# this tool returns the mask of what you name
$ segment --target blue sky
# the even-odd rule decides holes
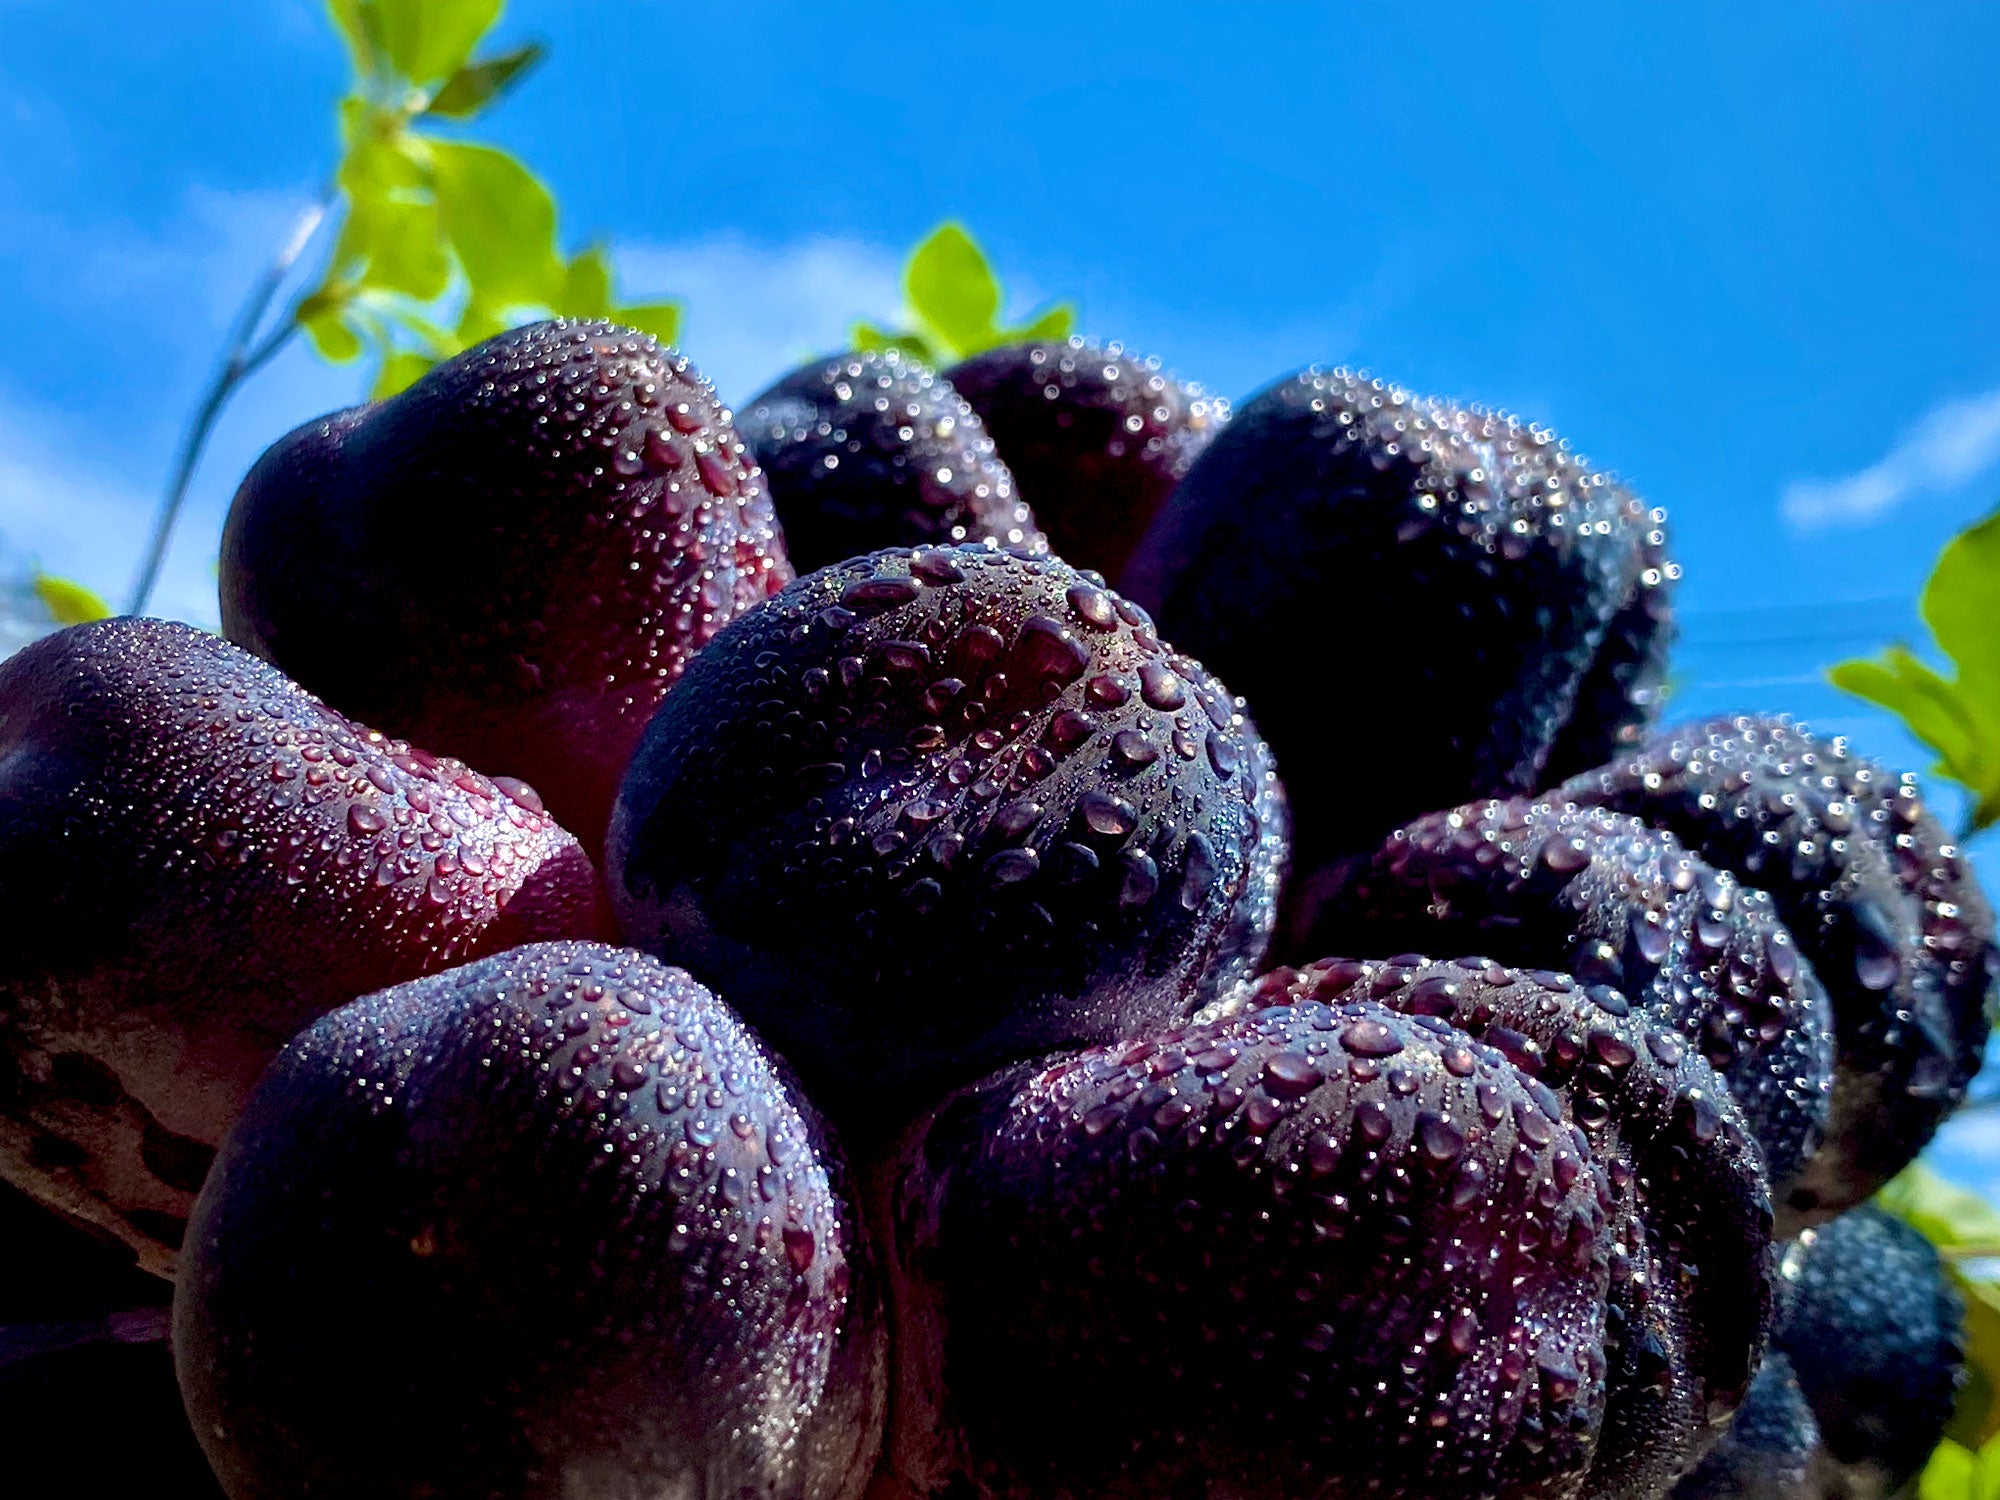
[[[1551,424],[1670,512],[1685,573],[1681,711],[1790,709],[1906,766],[1923,758],[1892,726],[1819,685],[1820,668],[1913,628],[1912,598],[1943,540],[2000,497],[2000,93],[1991,86],[2000,10],[1988,5],[1364,6],[1339,4],[797,5],[515,0],[499,38],[543,37],[553,58],[486,126],[556,189],[570,244],[609,237],[630,292],[686,298],[685,350],[738,403],[803,355],[836,347],[853,317],[893,315],[901,253],[944,216],[962,217],[987,244],[1021,307],[1058,295],[1080,303],[1083,330],[1148,352],[1233,398],[1309,361],[1356,363],[1420,389],[1500,405]],[[117,19],[69,0],[0,0],[0,404],[0,569],[28,556],[122,596],[175,439],[243,288],[333,161],[333,110],[347,64],[315,0],[156,0]],[[171,560],[159,607],[212,624],[210,564],[227,496],[258,450],[295,422],[355,399],[366,377],[291,350],[224,419]]]

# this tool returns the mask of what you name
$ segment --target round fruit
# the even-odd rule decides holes
[[[1617,997],[1558,991],[1483,959],[1438,965],[1413,957],[1372,964],[1334,960],[1265,977],[1201,1023],[1010,1070],[950,1097],[906,1135],[869,1190],[888,1257],[898,1349],[886,1461],[905,1493],[926,1497],[1346,1496],[1657,1494],[1710,1439],[1712,1423],[1742,1398],[1768,1322],[1769,1201],[1755,1148],[1712,1069]]]
[[[1044,553],[1049,548],[977,415],[946,381],[897,351],[849,353],[797,369],[752,400],[739,426],[765,476],[792,564],[804,573],[888,546],[973,543]]]
[[[935,1093],[1001,1063],[1179,1018],[1255,965],[1267,938],[1286,836],[1275,776],[1240,705],[1210,675],[1160,641],[1144,613],[1062,562],[971,548],[884,552],[811,575],[732,625],[697,659],[650,727],[621,792],[606,850],[613,903],[628,940],[688,969],[726,995],[797,1067],[817,1100],[847,1132],[904,1124]]]
[[[1828,1138],[1790,1192],[1793,1208],[1814,1212],[1844,1209],[1865,1199],[1915,1157],[1959,1100],[1982,1062],[1997,964],[1994,917],[1960,849],[1924,806],[1913,777],[1899,776],[1787,721],[1735,718],[1682,727],[1662,734],[1615,762],[1567,781],[1554,795],[1632,813],[1673,832],[1710,862],[1767,891],[1828,991],[1838,1047]]]
[[[220,566],[224,631],[348,714],[540,788],[553,812],[595,852],[625,763],[651,713],[692,656],[733,616],[774,592],[792,577],[762,481],[710,387],[683,358],[645,336],[604,323],[554,321],[508,331],[438,366],[397,397],[305,424],[270,448],[246,477],[228,516]]]
[[[357,994],[536,938],[599,933],[607,922],[591,861],[522,783],[498,782],[346,721],[264,663],[220,639],[174,623],[124,618],[75,627],[37,642],[0,665],[0,909],[8,912],[9,938],[0,948],[0,1173],[57,1208],[110,1229],[165,1274],[213,1151],[269,1058],[304,1023]]]
[[[1300,941],[1314,947],[1451,942],[1492,952],[1498,959],[1564,971],[1583,983],[1613,985],[1704,1052],[1752,1123],[1780,1203],[1823,1136],[1832,1084],[1833,1044],[1827,995],[1767,897],[1684,849],[1672,835],[1609,811],[1515,798],[1428,815],[1391,836],[1370,860],[1346,862],[1317,892],[1317,919]]]
[[[708,991],[642,955],[589,943],[536,944],[365,997],[321,1019],[280,1054],[227,1141],[197,1205],[173,1313],[176,1366],[194,1428],[232,1500],[324,1495],[496,1500],[670,1494],[698,1500],[857,1500],[879,1446],[884,1358],[878,1296],[823,1132],[753,1036]]]
[[[1652,643],[1644,622],[1667,617],[1655,598],[1634,614],[1635,595],[1665,590],[1668,575],[1650,561],[1656,515],[1541,426],[1430,399],[1347,372],[1309,369],[1258,394],[1208,446],[1158,517],[1122,578],[1125,589],[1156,616],[1163,634],[1206,661],[1253,704],[1292,785],[1301,868],[1368,847],[1394,826],[1433,808],[1537,787],[1558,733],[1582,710],[1615,721],[1574,727],[1587,743],[1606,742],[1651,707],[1635,698]],[[1597,668],[1611,690],[1578,697]]]
[[[1050,548],[1073,564],[1118,579],[1144,532],[1202,449],[1229,419],[1229,403],[1161,371],[1158,360],[1131,357],[1118,345],[1094,345],[1074,337],[1066,342],[1006,346],[975,355],[948,371],[946,378],[979,415],[1049,537]]]

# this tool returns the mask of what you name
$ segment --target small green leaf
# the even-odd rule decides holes
[[[436,362],[424,354],[413,351],[403,350],[392,353],[384,360],[370,392],[370,400],[380,400],[399,393],[408,387],[433,367]]]
[[[1059,342],[1067,339],[1075,328],[1075,307],[1071,304],[1065,303],[1051,307],[1026,323],[1007,330],[1005,343]]]
[[[364,77],[373,73],[380,67],[384,49],[379,15],[376,8],[376,0],[329,0],[329,11],[337,29],[347,44],[357,72]]]
[[[915,333],[896,333],[864,321],[854,323],[850,331],[850,343],[854,348],[867,351],[899,350],[922,363],[937,368],[952,362],[948,351],[936,349],[920,335]]]
[[[562,316],[600,319],[609,315],[611,308],[613,273],[607,250],[600,245],[589,248],[569,260],[562,291],[550,310]]]
[[[98,594],[75,581],[55,575],[38,572],[32,581],[33,590],[56,624],[67,627],[106,618],[112,614],[110,607]]]
[[[614,308],[609,315],[612,321],[651,335],[663,345],[672,345],[678,340],[681,321],[681,306],[675,303],[629,304]]]
[[[916,248],[905,270],[904,289],[911,309],[959,354],[974,352],[989,340],[1001,303],[1000,286],[983,252],[960,224],[948,221]]]
[[[1882,1209],[1906,1221],[1942,1250],[1971,1246],[2000,1246],[2000,1209],[1978,1193],[1952,1183],[1920,1160],[1906,1167],[1879,1190],[1874,1201]]]
[[[363,348],[361,340],[345,320],[345,303],[326,298],[310,308],[302,302],[296,318],[320,355],[332,363],[347,363],[359,357]]]
[[[457,142],[437,142],[432,146],[435,192],[444,227],[476,299],[491,308],[552,305],[561,294],[568,268],[555,247],[556,209],[549,191],[515,158],[497,149]]]
[[[442,295],[451,283],[452,262],[442,235],[439,210],[433,202],[401,195],[387,198],[353,197],[336,248],[333,264],[345,276],[366,289],[393,292],[425,303]]]
[[[503,0],[371,0],[379,19],[382,49],[399,75],[415,84],[428,84],[451,76],[464,65],[473,48],[498,19]]]
[[[1934,1450],[1919,1479],[1918,1500],[1973,1500],[1977,1461],[1974,1452],[1954,1441],[1946,1439]]]
[[[1939,771],[1969,789],[1975,800],[1968,831],[1976,831],[2000,821],[2000,629],[2000,511],[1956,536],[1944,549],[1921,595],[1921,612],[1940,649],[1951,661],[1955,672],[1949,681],[1905,648],[1892,646],[1879,659],[1844,662],[1828,674],[1836,685],[1887,708],[1901,717],[1912,734],[1939,752]]]
[[[1937,750],[1953,775],[1967,768],[1975,754],[1974,743],[1979,730],[1953,686],[1901,645],[1888,647],[1878,660],[1854,660],[1834,667],[1828,676],[1835,685],[1898,713],[1919,738]]]
[[[495,310],[475,298],[469,301],[461,313],[460,321],[450,337],[457,348],[469,348],[503,331],[511,325]]]
[[[461,67],[433,95],[424,113],[459,120],[470,118],[512,88],[545,57],[547,51],[541,43],[531,42],[511,50]]]

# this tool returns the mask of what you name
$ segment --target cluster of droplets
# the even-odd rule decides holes
[[[741,426],[767,479],[793,565],[804,573],[886,545],[983,543],[1043,555],[1049,547],[979,417],[945,380],[894,350],[849,354],[796,371],[752,400]]]
[[[956,1033],[936,1039],[934,1062],[951,1084],[985,1067],[1166,1015],[1188,992],[1245,974],[1267,942],[1286,833],[1276,772],[1237,703],[1200,668],[1161,643],[1143,612],[1067,564],[984,549],[889,551],[808,576],[717,642],[667,701],[636,758],[607,853],[627,935],[716,984],[822,1086],[809,1045],[764,1005],[798,1018],[818,992],[824,1012],[920,1018],[931,982],[959,975],[974,952],[982,969],[960,992]],[[893,1029],[872,1066],[898,1068],[923,1049]]]
[[[1106,440],[1105,455],[1114,459],[1134,457],[1178,479],[1231,413],[1227,399],[1206,392],[1199,384],[1167,375],[1158,356],[1133,357],[1116,341],[1098,345],[1074,335],[1064,343],[1020,346],[1007,352],[1014,360],[1025,358],[1033,382],[1043,400],[1070,410],[1108,409],[1117,414],[1117,431]]]
[[[1351,947],[1370,936],[1452,932],[1512,960],[1557,967],[1587,984],[1611,984],[1675,1026],[1728,1081],[1759,1136],[1774,1182],[1787,1185],[1817,1147],[1825,1126],[1832,1078],[1831,1022],[1824,991],[1764,892],[1746,887],[1641,820],[1597,809],[1515,798],[1429,815],[1395,834],[1343,892],[1329,899],[1313,937],[1323,944]]]
[[[932,1493],[961,1465],[991,1494],[1026,1494],[1057,1479],[1075,1493],[1138,1494],[1213,1472],[1240,1475],[1241,1443],[1254,1442],[1279,1494],[1338,1480],[1398,1494],[1535,1485],[1587,1468],[1607,1411],[1658,1410],[1657,1429],[1596,1460],[1606,1469],[1664,1470],[1695,1430],[1740,1393],[1762,1324],[1768,1200],[1738,1114],[1704,1062],[1612,991],[1473,959],[1443,966],[1412,956],[1371,964],[1334,960],[1265,977],[1189,1025],[1008,1073],[944,1103],[913,1136],[891,1178],[899,1315],[950,1328],[935,1345],[918,1328],[908,1347],[943,1364],[911,1379],[890,1442],[892,1460]],[[1703,1260],[1706,1313],[1735,1317],[1727,1350],[1690,1349],[1672,1308],[1689,1295],[1671,1262],[1688,1237],[1685,1199],[1718,1189],[1734,1204],[1714,1211],[1740,1242]],[[961,1434],[955,1445],[925,1442],[932,1426]],[[1355,1422],[1380,1439],[1355,1453]]]
[[[975,355],[948,371],[947,378],[983,419],[1060,556],[1116,580],[1146,527],[1195,459],[1230,418],[1228,402],[1164,372],[1158,359],[1129,356],[1120,344],[1094,344],[1074,336],[1065,342],[1010,345]]]
[[[821,1126],[794,1101],[758,1042],[721,1003],[682,973],[627,951],[584,943],[537,944],[369,996],[325,1018],[286,1048],[227,1148],[198,1208],[187,1280],[219,1353],[192,1386],[195,1407],[278,1374],[268,1401],[271,1428],[298,1418],[285,1404],[328,1397],[259,1364],[259,1343],[235,1344],[231,1328],[284,1328],[292,1313],[263,1303],[287,1286],[238,1268],[264,1236],[309,1211],[320,1233],[292,1253],[344,1259],[343,1273],[385,1301],[380,1317],[417,1312],[398,1299],[424,1298],[423,1323],[447,1349],[479,1347],[486,1319],[514,1318],[506,1370],[476,1375],[525,1382],[528,1407],[503,1419],[525,1424],[537,1447],[587,1471],[593,1445],[620,1452],[633,1471],[664,1479],[651,1465],[703,1465],[760,1492],[806,1495],[846,1492],[803,1472],[844,1447],[843,1471],[866,1462],[880,1356],[872,1281],[856,1283],[854,1234]],[[497,1217],[481,1182],[496,1172],[521,1185]],[[462,1283],[452,1266],[479,1266],[477,1282]],[[489,1462],[474,1430],[466,1457]]]
[[[224,912],[266,902],[272,884],[288,889],[291,903],[432,968],[460,961],[477,948],[482,932],[545,861],[574,842],[548,817],[532,787],[511,778],[488,779],[462,764],[348,722],[264,663],[212,636],[163,622],[117,620],[82,642],[73,679],[108,717],[115,741],[98,774],[75,785],[76,815],[91,826],[137,831],[137,842],[121,838],[119,858],[169,889],[184,880],[204,907]]]
[[[1596,470],[1551,429],[1504,413],[1420,396],[1392,383],[1341,368],[1315,368],[1299,373],[1285,395],[1321,419],[1319,426],[1338,446],[1352,445],[1383,468],[1400,463],[1414,470],[1409,497],[1414,514],[1401,524],[1412,533],[1438,521],[1452,526],[1502,558],[1518,561],[1539,545],[1567,549],[1597,538],[1630,538],[1662,528],[1665,513],[1648,511],[1610,475]],[[1677,576],[1677,566],[1663,559],[1663,534],[1647,564],[1633,568],[1635,580],[1651,568],[1653,588]]]
[[[730,619],[782,587],[793,577],[760,473],[709,383],[680,355],[639,334],[604,324],[555,321],[491,340],[468,356],[466,415],[500,454],[523,471],[496,475],[520,494],[588,511],[551,532],[587,548],[590,584],[539,602],[509,634],[522,687],[541,691],[560,679],[600,683],[642,722],[691,657]]]
[[[533,938],[595,929],[599,897],[589,860],[522,783],[497,781],[347,722],[262,662],[215,637],[167,622],[119,619],[68,631],[10,659],[0,677],[21,766],[68,763],[88,766],[8,832],[6,862],[92,914],[99,931],[75,933],[76,911],[43,924],[28,918],[44,896],[22,889],[10,901],[27,923],[0,978],[0,1031],[16,1086],[1,1133],[29,1132],[27,1173],[49,1197],[131,1239],[149,1264],[169,1263],[200,1171],[267,1056],[301,1024],[357,993]],[[102,1086],[76,1087],[79,1069]]]
[[[1816,738],[1787,721],[1739,718],[1689,726],[1663,734],[1609,765],[1570,779],[1558,795],[1631,813],[1672,831],[1770,896],[1830,993],[1839,1053],[1830,1139],[1807,1190],[1815,1203],[1836,1209],[1858,1201],[1913,1155],[1962,1095],[1980,1057],[1995,964],[1992,916],[1958,848],[1923,806],[1913,777],[1894,775],[1850,754],[1844,742]]]

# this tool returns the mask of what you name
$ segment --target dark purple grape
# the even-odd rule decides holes
[[[980,543],[1044,554],[1049,548],[977,414],[946,381],[897,351],[848,353],[799,368],[753,399],[738,424],[753,456],[762,469],[793,566],[804,573],[889,546]]]
[[[592,862],[523,784],[499,782],[343,719],[265,663],[221,639],[178,624],[120,617],[46,636],[0,665],[0,904],[8,929],[0,948],[0,1172],[44,1202],[119,1235],[151,1270],[170,1275],[186,1216],[214,1150],[267,1062],[300,1026],[355,995],[530,940],[603,934],[609,922]]]
[[[1057,559],[958,549],[882,553],[809,576],[730,627],[696,660],[652,724],[623,787],[606,849],[614,905],[628,940],[688,969],[722,993],[795,1064],[819,1103],[849,1133],[903,1124],[942,1089],[1009,1061],[1173,1021],[1254,968],[1269,934],[1286,833],[1277,778],[1239,702],[1197,664],[1162,644],[1143,612]]]
[[[532,945],[362,998],[318,1021],[280,1054],[226,1142],[196,1206],[173,1310],[176,1365],[194,1429],[232,1500],[303,1495],[545,1500],[581,1495],[685,1495],[697,1500],[858,1500],[879,1446],[885,1357],[878,1291],[825,1134],[752,1034],[699,984],[645,956],[593,943]]]
[[[1128,356],[1120,345],[1097,345],[1075,337],[1065,342],[1003,346],[975,355],[949,370],[946,377],[979,414],[1058,556],[1117,581],[1147,528],[1194,460],[1229,418],[1229,403],[1162,371],[1157,360]]]
[[[1796,1209],[1837,1211],[1863,1200],[1917,1154],[1959,1100],[1982,1061],[1996,966],[1993,914],[1964,856],[1923,803],[1915,783],[1785,720],[1735,718],[1681,727],[1660,735],[1609,766],[1571,778],[1554,795],[1629,812],[1672,832],[1711,863],[1768,892],[1829,993],[1838,1046],[1828,1138],[1791,1190]]]
[[[1823,1136],[1831,1090],[1833,1047],[1827,995],[1767,897],[1683,848],[1673,835],[1610,811],[1515,798],[1428,815],[1392,835],[1372,857],[1336,866],[1314,884],[1311,920],[1295,944],[1316,949],[1454,943],[1617,989],[1697,1046],[1724,1077],[1758,1138],[1780,1203]]]
[[[1653,542],[1661,521],[1619,484],[1577,457],[1546,427],[1418,396],[1385,382],[1316,367],[1275,384],[1251,400],[1205,450],[1158,517],[1124,575],[1123,587],[1156,616],[1163,633],[1247,695],[1292,786],[1301,869],[1368,848],[1394,827],[1432,808],[1536,788],[1564,726],[1579,745],[1609,744],[1651,711],[1650,673],[1670,578]]]
[[[1009,1070],[950,1097],[915,1127],[877,1172],[870,1193],[888,1255],[898,1350],[886,1463],[902,1492],[921,1497],[1416,1496],[1656,1495],[1698,1454],[1746,1389],[1768,1325],[1770,1204],[1758,1153],[1726,1091],[1700,1056],[1623,1000],[1557,990],[1483,959],[1439,964],[1411,956],[1379,964],[1333,960],[1264,977],[1197,1024]]]
[[[732,617],[778,590],[792,575],[760,476],[711,388],[684,358],[642,334],[601,322],[553,321],[512,329],[441,364],[397,397],[305,424],[273,445],[244,479],[224,531],[220,570],[224,631],[347,713],[497,773],[528,779],[594,854],[623,769],[648,719],[689,659]]]

